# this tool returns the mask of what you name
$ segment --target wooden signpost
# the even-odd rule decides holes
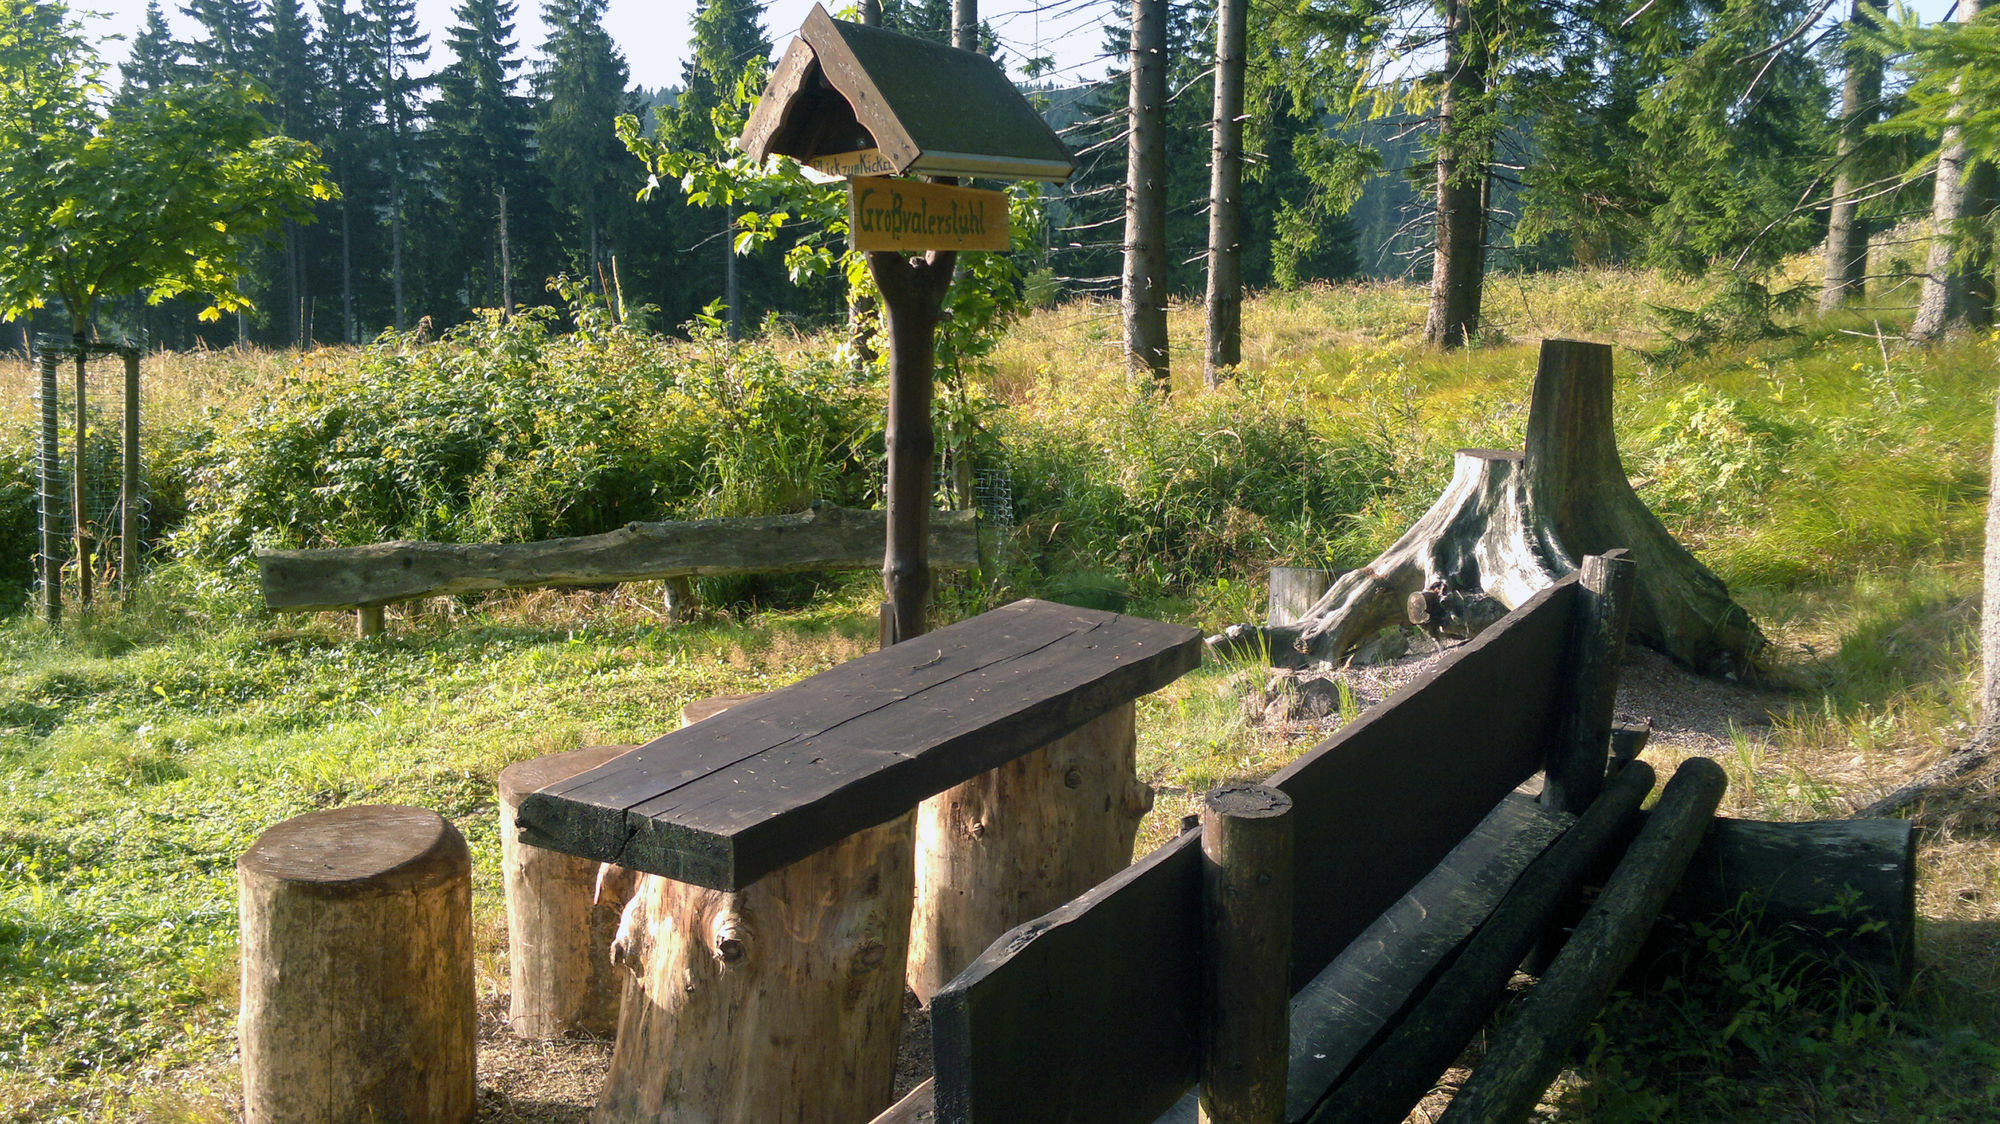
[[[931,419],[935,332],[960,250],[1005,251],[1009,245],[1005,194],[887,176],[1066,181],[1076,166],[1069,152],[994,60],[976,52],[833,18],[817,4],[777,67],[740,139],[752,159],[787,154],[820,176],[850,179],[850,231],[854,247],[867,253],[870,271],[881,292],[889,349],[890,390],[887,423],[887,522],[881,640],[884,646],[925,632],[923,614],[928,591],[927,525],[932,499],[935,440]]]

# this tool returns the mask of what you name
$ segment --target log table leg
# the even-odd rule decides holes
[[[929,799],[918,809],[915,912],[911,928],[908,982],[923,1003],[1006,931],[1067,901],[1129,865],[1140,818],[1152,807],[1153,791],[1135,777],[1134,706],[1127,702],[1049,745]]]
[[[613,945],[613,958],[627,971],[614,1054],[593,1119],[596,1124],[673,1121],[677,1124],[845,1124],[869,1121],[892,1101],[912,892],[913,812],[842,841],[733,893],[641,874]],[[754,696],[734,696],[689,703],[682,719],[696,722]]]
[[[498,784],[502,870],[506,898],[511,996],[508,1023],[514,1033],[526,1039],[552,1039],[572,1030],[606,1038],[615,1031],[622,979],[610,962],[610,948],[632,884],[619,868],[519,842],[515,822],[521,800],[531,792],[602,764],[637,747],[627,745],[589,747],[511,764],[500,772]]]
[[[252,1124],[340,1124],[368,1120],[461,1124],[473,1118],[475,1105],[476,1014],[472,959],[469,851],[460,833],[435,812],[410,806],[353,806],[302,815],[267,829],[237,863],[242,936],[239,1034],[246,1120]]]

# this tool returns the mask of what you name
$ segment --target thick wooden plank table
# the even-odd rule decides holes
[[[928,797],[1047,744],[1111,709],[1157,689],[1200,664],[1201,633],[1191,627],[1025,599],[873,653],[660,737],[625,756],[526,797],[517,816],[524,842],[720,890],[737,890],[859,831],[885,823]]]

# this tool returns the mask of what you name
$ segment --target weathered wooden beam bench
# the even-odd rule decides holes
[[[603,534],[523,543],[473,544],[396,541],[361,546],[307,550],[260,550],[255,554],[267,608],[277,611],[359,610],[366,635],[371,614],[378,625],[384,605],[426,597],[503,590],[664,579],[682,584],[689,577],[872,568],[881,565],[886,513],[819,504],[798,514],[633,524]],[[970,569],[980,566],[975,513],[968,511],[936,511],[931,516],[930,564],[939,569]]]
[[[1629,563],[1595,557],[1265,783],[1292,799],[1294,900],[1290,964],[1272,967],[1292,999],[1283,1121],[1399,1121],[1495,1007],[1521,957],[1550,932],[1587,877],[1655,825],[1638,811],[1654,780],[1645,762],[1631,762],[1605,783]],[[876,1124],[1091,1121],[1101,1124],[1195,1121],[1202,1060],[1204,841],[1192,830],[1075,900],[1006,934],[932,998],[935,1079],[877,1119]],[[1742,832],[1725,823],[1690,834],[1713,810],[1720,772],[1699,759],[1684,789],[1695,791],[1670,843],[1680,864],[1698,839],[1692,871],[1710,883],[1705,905],[1762,873],[1808,868],[1792,897],[1829,885],[1828,855],[1806,860],[1828,831]],[[1870,918],[1886,924],[1888,949],[1861,967],[1878,976],[1906,950],[1912,870],[1906,833],[1843,839],[1840,861],[1872,868],[1861,881]],[[1651,900],[1680,875],[1681,865],[1636,870]],[[1617,966],[1599,957],[1593,987]],[[1783,916],[1795,920],[1809,912],[1789,901]],[[1625,932],[1651,920],[1620,917]],[[1539,795],[1523,785],[1541,772]]]
[[[529,795],[516,812],[522,840],[531,844],[645,872],[613,950],[632,971],[599,1120],[648,1120],[683,1109],[702,1119],[868,1120],[886,1104],[892,1077],[915,873],[915,808],[929,798],[1041,754],[1053,744],[1109,721],[1109,735],[1097,740],[1124,771],[1061,765],[1040,791],[1008,786],[1013,803],[1043,803],[1032,791],[1059,793],[1111,815],[1132,774],[1130,704],[1199,664],[1202,638],[1196,629],[1044,602],[1024,600],[876,652],[687,725],[615,760]],[[1083,880],[1053,900],[1064,900],[1130,861],[1131,834],[1108,869],[1077,862]],[[1052,868],[1073,863],[1062,832],[1030,839]],[[978,847],[1004,836],[1002,807],[990,833],[965,827],[965,846]],[[962,891],[949,876],[929,880],[926,893],[945,897]],[[984,860],[976,854],[957,863],[961,874]],[[1049,907],[1042,901],[1006,925]]]

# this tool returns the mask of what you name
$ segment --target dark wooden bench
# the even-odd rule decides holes
[[[1131,703],[1200,664],[1202,638],[1196,629],[1039,601],[1021,601],[840,665],[793,685],[746,700],[525,798],[517,814],[522,841],[643,872],[612,953],[630,968],[610,1074],[594,1120],[652,1120],[685,1111],[705,1119],[865,1119],[888,1101],[909,942],[919,803],[1002,770],[1004,791],[1026,821],[1044,805],[1085,797],[1112,809],[1119,769],[1131,783]],[[998,865],[1001,876],[970,879],[990,892],[1035,902],[977,935],[966,958],[1006,928],[1076,893],[1130,862],[1131,835],[1117,855],[1079,862],[1059,830],[1008,840],[1007,822],[959,834],[972,853],[927,893],[959,900],[969,895],[950,878]],[[1102,769],[1059,767],[1040,789],[1016,774],[1059,742],[1072,743],[1109,723]],[[1061,867],[1088,874],[1049,898],[1017,893],[1007,874],[1018,867]],[[1023,847],[1047,853],[1041,863],[1017,863]],[[1090,784],[1111,783],[1100,802]]]
[[[1370,711],[1266,782],[1293,800],[1292,1046],[1286,1120],[1311,1120],[1332,1087],[1388,1030],[1528,869],[1564,832],[1602,779],[1623,621],[1613,621],[1616,595],[1586,588],[1574,574],[1540,593],[1377,709]],[[1199,1076],[1201,857],[1198,833],[1190,831],[1071,903],[1002,937],[932,1000],[935,1082],[883,1116],[882,1120],[1023,1123],[1085,1120],[1105,1124],[1195,1119],[1190,1091]],[[1516,790],[1546,766],[1554,778],[1542,803]]]

